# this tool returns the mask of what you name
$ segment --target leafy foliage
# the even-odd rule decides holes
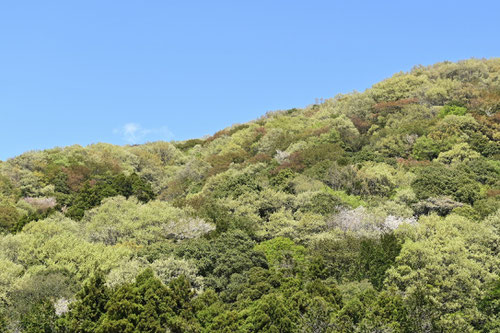
[[[341,94],[305,108],[271,112],[254,121],[225,128],[209,137],[178,142],[157,142],[131,146],[100,144],[32,151],[0,163],[0,331],[15,332],[467,332],[494,332],[499,330],[500,156],[500,59],[471,59],[455,63],[445,62],[397,74],[360,93]]]

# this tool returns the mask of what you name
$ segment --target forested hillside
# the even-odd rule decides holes
[[[29,152],[0,163],[0,327],[7,332],[500,332],[500,58],[485,60],[471,59],[456,63],[446,62],[401,72],[361,93],[342,94],[305,108],[272,112],[254,121],[226,128],[209,137],[179,142],[156,142],[132,146],[117,146],[103,143]]]

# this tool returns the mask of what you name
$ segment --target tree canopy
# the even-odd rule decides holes
[[[389,332],[495,332],[500,330],[500,161],[500,58],[445,62],[401,72],[364,91],[341,94],[304,108],[270,112],[256,120],[227,127],[208,137],[190,140],[118,146],[103,143],[32,151],[0,163],[0,332]]]

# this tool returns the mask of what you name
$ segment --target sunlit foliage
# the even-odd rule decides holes
[[[439,332],[494,332],[499,330],[500,156],[500,59],[473,59],[412,68],[378,83],[366,91],[341,94],[304,108],[271,112],[252,122],[234,125],[207,137],[179,142],[157,142],[131,146],[97,144],[32,151],[0,163],[0,332]]]

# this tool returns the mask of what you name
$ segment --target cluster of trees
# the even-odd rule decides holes
[[[474,59],[453,63],[447,62],[400,73],[361,93],[344,94],[309,107],[270,113],[252,122],[224,129],[207,138],[176,142],[158,142],[126,147],[99,144],[29,152],[0,164],[0,331],[17,332],[493,332],[500,329],[500,59],[481,60]]]

